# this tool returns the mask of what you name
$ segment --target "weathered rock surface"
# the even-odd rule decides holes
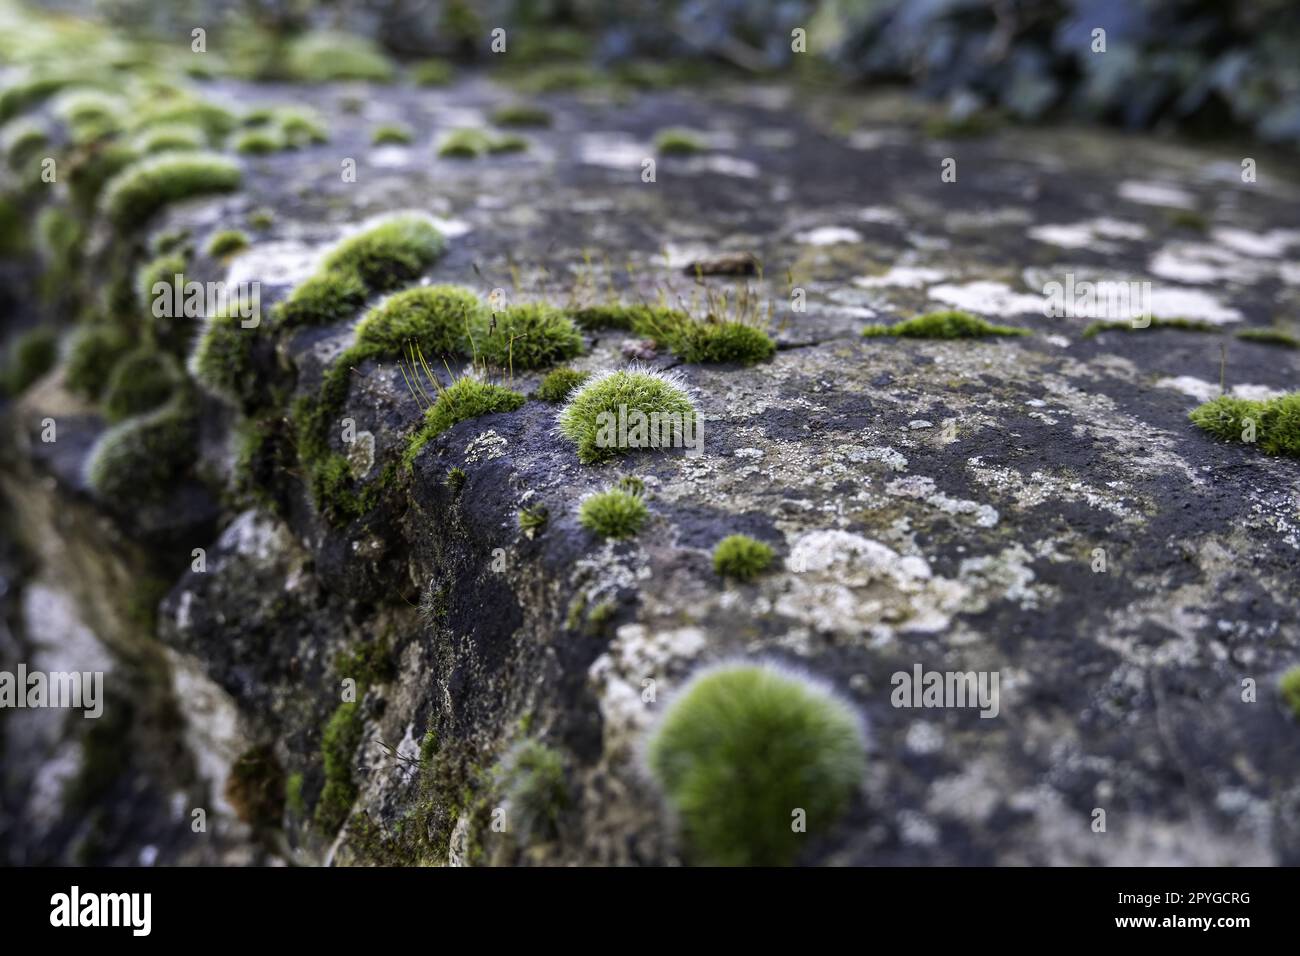
[[[373,215],[412,208],[437,217],[450,245],[428,279],[565,302],[611,285],[624,300],[692,298],[686,262],[733,252],[758,256],[762,277],[704,281],[772,302],[779,352],[755,368],[679,365],[704,418],[703,453],[638,454],[606,467],[583,466],[553,431],[555,407],[541,402],[458,424],[425,446],[409,484],[356,523],[333,528],[313,510],[293,468],[274,477],[275,510],[195,504],[149,537],[87,497],[78,468],[100,421],[65,408],[56,374],[10,409],[5,494],[29,570],[15,575],[6,658],[84,639],[133,682],[129,754],[100,803],[101,841],[86,851],[84,806],[57,802],[49,778],[78,773],[77,736],[5,717],[5,819],[11,858],[188,861],[666,863],[682,858],[672,822],[639,767],[640,736],[695,667],[725,658],[777,658],[831,682],[862,711],[870,733],[869,774],[846,819],[806,848],[805,862],[867,864],[1300,863],[1300,734],[1273,691],[1277,674],[1300,660],[1300,472],[1294,462],[1215,442],[1187,422],[1187,411],[1220,387],[1247,395],[1296,389],[1300,353],[1233,338],[1230,331],[1297,315],[1300,291],[1300,189],[1271,158],[1077,130],[1017,131],[960,143],[922,139],[890,102],[817,99],[768,86],[611,99],[548,96],[556,120],[525,155],[460,162],[435,158],[434,143],[447,128],[478,124],[506,94],[472,79],[445,91],[391,90],[336,118],[332,144],[248,161],[241,193],[170,208],[151,227],[205,236],[263,206],[276,211],[271,232],[225,270],[208,260],[190,278],[260,280],[264,305],[310,274],[323,247]],[[522,736],[539,737],[564,754],[570,798],[554,840],[528,842],[493,832],[494,764]],[[322,783],[321,736],[356,648],[387,648],[392,665],[363,683],[354,809],[338,838],[309,824]],[[1155,313],[1212,322],[1220,334],[1154,328],[1081,337],[1089,319],[1044,318],[1042,287],[1065,278],[1151,281]],[[270,743],[282,772],[301,775],[307,813],[285,809],[283,836],[250,829],[227,800],[229,764],[256,742]],[[354,376],[345,414],[374,438],[376,467],[399,456],[420,412],[397,367],[367,363]],[[892,707],[891,674],[924,669],[999,673],[998,715]],[[864,324],[891,321],[927,306],[956,306],[1033,331],[1029,338],[975,341],[862,339]],[[576,523],[578,499],[626,473],[645,480],[652,521],[630,542],[600,543]],[[710,565],[714,543],[741,531],[775,547],[779,566],[752,585],[723,584]],[[305,395],[352,335],[350,325],[299,333],[282,349]],[[706,131],[712,148],[698,156],[658,159],[655,183],[640,176],[656,130],[671,123]],[[213,399],[204,413],[204,469],[228,476],[230,411]],[[156,621],[132,627],[124,599],[146,573],[167,583]],[[599,332],[575,368],[622,365],[623,333]],[[368,147],[368,130],[393,119],[419,131],[413,146]],[[518,508],[542,503],[551,522],[531,539],[517,528]],[[225,92],[243,105],[287,99],[285,91],[232,85]],[[1169,208],[1202,209],[1208,232],[1173,226]],[[428,732],[436,743],[437,781],[415,770]],[[55,447],[39,443],[40,420],[53,413],[63,429]],[[293,91],[329,111],[338,90]],[[1258,159],[1258,182],[1240,182],[1242,155]],[[191,832],[192,808],[208,809],[208,831]],[[357,160],[357,182],[340,180],[343,159]],[[956,159],[957,182],[940,179],[943,159]],[[528,393],[541,376],[516,375],[515,388]],[[806,296],[806,311],[791,311],[792,286]],[[205,570],[192,570],[191,549],[205,548]]]

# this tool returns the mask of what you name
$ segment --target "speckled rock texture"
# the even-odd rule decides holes
[[[1187,412],[1221,390],[1252,397],[1296,390],[1300,353],[1232,335],[1300,317],[1300,187],[1276,155],[1074,129],[1005,129],[983,139],[926,139],[900,100],[797,93],[780,85],[717,86],[706,93],[547,94],[553,126],[529,132],[527,153],[460,161],[435,156],[447,129],[479,125],[511,94],[472,76],[444,90],[391,89],[341,113],[333,86],[292,91],[224,83],[219,93],[244,107],[293,96],[331,115],[331,143],[243,162],[239,193],[171,206],[148,225],[151,234],[186,229],[196,244],[268,207],[275,222],[227,266],[199,257],[190,279],[260,282],[265,306],[311,274],[328,245],[376,215],[414,209],[435,218],[449,250],[425,277],[520,301],[681,300],[747,288],[779,344],[773,359],[751,367],[681,364],[661,348],[648,363],[681,373],[703,418],[703,452],[639,453],[587,467],[555,432],[556,406],[532,399],[516,411],[463,421],[425,445],[410,474],[359,519],[333,526],[314,510],[294,461],[274,471],[259,504],[230,496],[232,407],[205,396],[200,490],[140,521],[90,497],[79,470],[102,421],[67,397],[55,372],[7,410],[5,516],[28,566],[6,604],[11,656],[81,635],[138,685],[127,756],[101,798],[91,852],[84,807],[58,803],[46,778],[77,772],[77,735],[4,720],[6,841],[22,859],[181,862],[672,864],[686,859],[676,826],[641,766],[644,734],[694,669],[725,659],[776,659],[833,685],[863,716],[869,739],[867,774],[844,819],[806,844],[803,864],[1300,864],[1300,730],[1275,693],[1277,675],[1300,660],[1300,465],[1197,432]],[[539,738],[563,756],[567,797],[554,832],[539,840],[493,829],[502,757],[524,738]],[[351,462],[364,487],[400,456],[421,412],[395,362],[357,367],[343,413],[373,445]],[[1045,318],[1043,286],[1064,279],[1150,281],[1153,312],[1208,323],[1209,331],[1154,327],[1082,336],[1090,318]],[[347,679],[356,680],[361,744],[346,757],[355,797],[337,834],[312,822],[323,785],[322,734]],[[891,676],[914,669],[998,673],[998,713],[893,707]],[[260,741],[302,791],[271,827],[252,825],[230,801],[231,763]],[[651,520],[633,540],[602,543],[577,523],[580,498],[628,474],[642,478]],[[1022,338],[940,341],[861,337],[863,326],[953,307],[1032,332]],[[326,365],[350,343],[355,320],[279,340],[274,359],[292,373],[294,396],[315,394]],[[742,532],[775,549],[774,567],[747,585],[721,580],[711,566],[714,544]],[[657,129],[699,129],[708,148],[690,157],[658,157],[653,182],[642,180]],[[575,369],[621,367],[631,333],[593,331]],[[693,278],[686,265],[730,253],[753,253],[760,276]],[[126,627],[121,594],[146,573],[161,584],[142,626]],[[414,130],[412,145],[369,146],[369,130],[390,121]],[[518,528],[520,507],[546,506],[549,523],[530,537]],[[52,447],[36,437],[51,414],[63,429]],[[530,394],[543,373],[515,373],[512,388]],[[207,809],[207,831],[192,832],[192,808]],[[1240,178],[1244,157],[1257,161],[1257,181]],[[383,666],[356,665],[359,648]]]

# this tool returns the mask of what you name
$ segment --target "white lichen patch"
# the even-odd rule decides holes
[[[465,454],[467,463],[476,463],[483,460],[490,460],[498,458],[504,454],[508,443],[507,439],[490,429],[477,436],[467,444]]]
[[[842,457],[851,462],[861,463],[866,462],[878,462],[882,463],[895,472],[901,472],[906,470],[909,460],[902,454],[890,446],[873,446],[845,445],[838,448],[837,457]]]
[[[944,280],[949,275],[946,271],[932,267],[897,265],[880,275],[853,278],[853,284],[862,288],[886,288],[890,287],[919,288]]]
[[[931,287],[927,293],[930,299],[947,306],[980,314],[1002,316],[1033,313],[1039,315],[1044,314],[1046,299],[1042,294],[1018,293],[1005,283],[989,280],[981,280],[962,284],[944,284]]]
[[[795,242],[815,246],[822,246],[859,243],[863,241],[862,235],[854,229],[838,226],[822,226],[796,233],[793,238]]]
[[[580,136],[578,142],[578,158],[581,163],[619,170],[639,170],[643,161],[654,156],[654,151],[648,144],[631,138],[621,133],[591,132]]]
[[[1046,224],[1033,227],[1026,232],[1030,238],[1062,248],[1088,248],[1098,251],[1113,251],[1116,247],[1114,240],[1133,241],[1144,239],[1148,232],[1142,225],[1106,217],[1066,224]]]
[[[1123,499],[1122,491],[1118,488],[1101,489],[1072,477],[1051,474],[1038,469],[1025,476],[1010,468],[986,464],[981,456],[974,456],[967,463],[967,471],[974,480],[991,491],[1010,496],[1022,510],[1047,504],[1058,504],[1063,501],[1080,502],[1125,520],[1138,520],[1139,516]]]
[[[346,457],[349,465],[349,471],[353,479],[359,480],[369,474],[374,465],[375,457],[375,437],[372,432],[365,430],[356,433],[354,441],[347,443]]]
[[[1118,197],[1124,200],[1145,205],[1185,209],[1194,209],[1196,204],[1195,197],[1185,189],[1167,182],[1140,180],[1128,180],[1121,183],[1117,190]]]
[[[925,632],[941,631],[969,594],[964,584],[933,576],[929,564],[920,555],[902,555],[881,543],[844,530],[826,529],[806,532],[795,540],[785,561],[790,575],[785,589],[774,605],[778,614],[807,624],[819,632],[886,640],[899,628]]]
[[[1050,589],[1043,585],[1035,583],[1036,576],[1030,565],[1032,557],[1022,545],[1015,544],[996,554],[963,559],[959,568],[959,578],[967,584],[978,580],[983,586],[973,588],[974,600],[965,610],[975,612],[982,611],[992,599],[1006,599],[1025,609],[1038,608],[1050,595]]]
[[[1156,381],[1156,387],[1176,390],[1200,402],[1207,402],[1221,395],[1220,385],[1189,375],[1182,376],[1164,377]],[[1277,397],[1287,394],[1285,390],[1281,390],[1262,385],[1244,384],[1235,384],[1228,389],[1228,394],[1239,398],[1260,400]]]
[[[889,495],[920,500],[934,508],[952,516],[971,516],[976,527],[989,528],[995,527],[999,520],[998,511],[989,504],[954,498],[936,490],[935,480],[926,476],[913,475],[890,481],[885,490]]]
[[[642,731],[653,721],[663,695],[667,695],[682,680],[691,663],[703,652],[708,643],[705,633],[694,627],[654,630],[636,623],[620,626],[608,649],[593,662],[588,671],[588,682],[596,694],[602,717],[606,755],[630,750]]]
[[[723,154],[711,154],[702,156],[693,156],[681,163],[679,171],[689,174],[710,173],[744,179],[757,179],[761,174],[761,169],[752,161],[737,157]]]

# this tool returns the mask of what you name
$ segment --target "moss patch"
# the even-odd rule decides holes
[[[459,129],[448,133],[441,141],[438,148],[438,156],[448,158],[475,158],[484,154],[488,151],[492,141],[491,137],[483,131],[475,129]]]
[[[307,279],[295,288],[287,298],[277,305],[274,311],[274,321],[277,327],[287,329],[336,324],[353,318],[365,303],[367,296],[366,286],[358,276],[349,272],[327,272]]]
[[[238,164],[228,158],[212,153],[165,153],[136,162],[114,177],[103,190],[102,203],[105,214],[118,228],[138,228],[153,214],[169,203],[201,195],[230,192],[238,188],[242,177]]]
[[[222,230],[213,235],[207,246],[207,253],[210,257],[219,259],[229,257],[248,248],[250,244],[247,234],[238,230]]]
[[[1153,317],[1147,326],[1134,326],[1132,321],[1098,321],[1090,323],[1082,332],[1082,338],[1092,338],[1104,331],[1138,332],[1153,328],[1174,329],[1206,333],[1215,333],[1220,330],[1212,324],[1197,320],[1178,318],[1165,319]]]
[[[243,406],[254,396],[259,394],[260,382],[254,359],[254,351],[261,327],[246,328],[242,325],[243,319],[237,315],[222,313],[209,319],[189,363],[191,374],[208,389],[238,406]]]
[[[357,81],[390,82],[394,77],[394,67],[376,44],[355,34],[323,30],[316,30],[305,33],[291,40],[285,49],[285,66],[289,78],[298,82],[319,83],[334,81]]]
[[[527,739],[513,746],[498,764],[494,776],[506,807],[507,829],[521,843],[543,842],[557,837],[561,815],[570,802],[562,757],[557,751],[537,740]]]
[[[407,145],[413,142],[414,136],[410,128],[403,125],[391,124],[385,124],[376,128],[372,135],[372,144],[377,146],[384,145]]]
[[[391,291],[417,278],[443,254],[446,246],[442,234],[424,217],[412,213],[393,217],[360,234],[341,241],[324,259],[324,268],[329,271],[353,273],[373,292]]]
[[[547,374],[538,387],[536,397],[541,400],[553,404],[565,401],[572,391],[587,380],[591,373],[579,371],[565,367],[556,369]]]
[[[664,155],[688,155],[704,151],[706,148],[700,135],[695,131],[683,128],[669,128],[657,132],[655,139],[655,147],[657,152]]]
[[[449,85],[452,81],[454,76],[454,69],[448,61],[434,58],[430,58],[412,64],[410,68],[411,78],[417,85],[429,87]]]
[[[525,103],[516,103],[503,106],[494,111],[491,116],[492,122],[498,126],[517,127],[547,127],[551,125],[552,115],[549,110],[539,106]]]
[[[166,497],[176,479],[186,474],[195,459],[198,436],[197,409],[192,396],[182,389],[165,405],[146,414],[130,418],[106,432],[92,450],[87,466],[88,484],[104,500],[127,509]]]
[[[394,294],[368,313],[356,329],[356,345],[368,355],[402,356],[414,344],[428,357],[468,354],[470,335],[487,321],[487,308],[473,292],[450,284],[417,287]]]
[[[930,339],[953,339],[998,336],[1022,336],[1030,334],[1025,330],[1013,327],[994,324],[972,314],[956,310],[931,312],[890,326],[874,324],[864,329],[862,334],[867,337],[890,336]]]
[[[584,528],[604,538],[621,539],[633,537],[640,531],[648,517],[648,511],[641,496],[620,488],[611,488],[590,495],[584,499],[579,508],[579,522]]]
[[[1247,329],[1236,332],[1235,337],[1242,340],[1255,342],[1263,344],[1275,345],[1291,349],[1300,349],[1300,339],[1287,333],[1270,329]]]
[[[1223,441],[1249,442],[1252,437],[1260,450],[1269,455],[1300,457],[1300,391],[1267,400],[1251,400],[1227,396],[1222,396],[1200,405],[1189,414],[1191,422]]]
[[[325,783],[314,811],[315,826],[324,834],[333,834],[342,826],[357,796],[357,788],[354,779],[353,760],[363,737],[364,719],[358,702],[347,702],[339,705],[328,722],[323,733],[321,751],[324,765]]]
[[[4,371],[4,385],[8,394],[17,394],[23,391],[53,368],[58,359],[58,337],[52,328],[37,327],[22,334],[13,342]]]
[[[627,369],[597,375],[572,393],[557,419],[561,435],[576,445],[579,459],[584,465],[604,461],[633,449],[684,445],[687,434],[695,425],[695,408],[689,396],[676,376],[642,369]],[[634,412],[639,412],[650,424],[643,435],[633,429]],[[629,423],[626,436],[620,436],[616,427],[621,413]]]
[[[1279,694],[1284,704],[1296,718],[1300,720],[1300,664],[1286,671],[1281,677],[1278,684]]]
[[[774,555],[772,548],[764,543],[745,535],[736,534],[726,537],[717,544],[713,553],[713,563],[715,571],[721,576],[735,578],[742,581],[748,581],[759,575],[769,567]]]
[[[172,356],[148,347],[135,350],[121,359],[112,370],[103,399],[103,409],[108,422],[114,423],[157,408],[165,403],[176,390],[181,380],[181,371]]]
[[[73,334],[69,342],[65,363],[64,376],[65,385],[75,394],[91,400],[97,400],[105,388],[114,367],[136,344],[133,338],[118,326],[101,323],[82,327]]]
[[[490,331],[475,342],[480,359],[504,369],[536,369],[574,357],[582,352],[582,338],[572,320],[560,310],[541,304],[525,304],[510,307],[493,315],[489,325]]]
[[[409,442],[402,459],[405,468],[410,469],[419,453],[429,441],[459,422],[484,415],[514,411],[525,403],[524,396],[503,387],[465,376],[440,392],[437,401],[425,412],[424,423]]]
[[[785,865],[794,862],[809,835],[827,831],[846,808],[865,770],[865,747],[858,721],[850,707],[821,687],[770,666],[730,665],[698,675],[670,705],[648,744],[648,759],[652,772],[681,821],[692,861],[714,865]],[[792,825],[799,810],[805,815],[808,834],[797,832]]]

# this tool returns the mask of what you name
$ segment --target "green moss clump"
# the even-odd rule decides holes
[[[1278,688],[1282,700],[1296,718],[1300,720],[1300,665],[1289,668],[1279,679]]]
[[[634,536],[640,531],[648,517],[648,510],[644,503],[643,497],[620,488],[611,488],[592,494],[585,498],[579,508],[579,522],[586,529],[604,538],[615,539],[626,539]]]
[[[182,355],[191,347],[196,324],[194,319],[184,314],[167,314],[172,309],[160,308],[155,311],[160,295],[180,300],[185,294],[187,260],[181,252],[171,252],[156,256],[136,272],[136,294],[141,311],[145,317],[145,324],[152,341],[173,354]],[[159,285],[167,286],[167,292],[159,292]]]
[[[103,410],[108,422],[115,423],[159,407],[165,403],[177,389],[181,376],[179,367],[171,356],[147,346],[138,349],[123,357],[112,370],[103,399]]]
[[[0,133],[0,149],[4,154],[10,168],[16,172],[30,166],[37,160],[50,144],[51,140],[50,130],[46,124],[37,120],[28,118],[21,118],[6,125]]]
[[[186,98],[178,100],[164,99],[153,106],[146,107],[134,120],[133,127],[137,130],[181,124],[198,126],[204,130],[210,141],[215,143],[228,134],[238,126],[238,118],[228,110],[215,104]]]
[[[410,68],[411,76],[414,83],[420,86],[445,86],[452,82],[454,74],[453,66],[447,61],[435,58],[429,58],[412,64]]]
[[[0,91],[0,122],[8,121],[22,112],[46,100],[59,91],[78,82],[72,74],[51,74],[49,75],[36,75],[24,80],[10,84]]]
[[[604,373],[595,376],[571,395],[558,417],[559,431],[563,437],[576,444],[580,462],[589,464],[605,461],[636,447],[661,447],[683,444],[688,433],[694,431],[696,411],[690,397],[675,375],[643,369],[628,369]],[[626,447],[621,447],[617,430],[621,407],[625,409],[628,430]],[[636,412],[642,413],[649,423],[648,434],[642,436],[634,432]]]
[[[582,328],[590,330],[615,329],[628,331],[664,346],[689,363],[728,363],[753,364],[770,358],[776,351],[775,343],[764,330],[749,322],[720,319],[712,315],[699,321],[681,310],[655,305],[609,303],[579,309],[572,313],[574,321]]]
[[[509,831],[513,832],[517,840],[525,843],[550,840],[556,837],[559,820],[570,799],[565,777],[563,759],[557,751],[537,740],[530,739],[518,743],[509,750],[498,765],[495,776],[504,799]]]
[[[393,217],[359,234],[343,240],[327,255],[323,265],[326,270],[352,273],[358,276],[369,290],[376,292],[391,291],[417,278],[443,254],[445,247],[443,236],[427,218],[414,214],[405,214]]]
[[[290,41],[285,51],[285,67],[290,80],[308,83],[322,83],[334,81],[356,81],[391,82],[394,77],[393,64],[374,43],[358,35],[325,30],[306,32]]]
[[[130,418],[108,430],[99,440],[92,451],[87,464],[87,482],[101,499],[126,508],[157,501],[166,495],[175,480],[186,473],[195,459],[198,436],[197,407],[192,395],[182,389],[166,404],[146,414]]]
[[[209,318],[189,362],[189,370],[195,379],[211,391],[239,407],[247,406],[253,397],[260,394],[261,385],[255,364],[254,351],[260,327],[245,328],[239,315],[224,313]]]
[[[238,230],[222,230],[213,235],[207,246],[207,255],[213,258],[221,259],[231,256],[248,248],[250,244],[247,234]]]
[[[1263,400],[1250,400],[1223,395],[1199,406],[1188,415],[1196,426],[1224,441],[1244,441],[1250,434],[1252,423],[1255,441],[1261,451],[1268,455],[1300,457],[1300,392]]]
[[[79,150],[72,155],[60,171],[66,170],[67,183],[75,208],[87,218],[94,212],[107,185],[139,159],[140,155],[130,146],[120,143],[110,142]]]
[[[526,400],[523,395],[500,386],[464,376],[440,391],[437,401],[425,412],[423,425],[411,439],[403,455],[403,467],[409,470],[425,445],[436,436],[462,421],[488,414],[511,412],[522,406]]]
[[[713,554],[713,563],[716,573],[725,577],[732,577],[742,581],[748,581],[759,575],[769,567],[774,555],[773,549],[766,544],[746,535],[736,534],[722,539],[715,547]]]
[[[365,303],[367,296],[366,286],[355,274],[348,272],[324,272],[308,279],[297,286],[286,299],[277,305],[274,313],[277,326],[285,329],[301,327],[331,325],[353,318]]]
[[[319,115],[313,111],[296,108],[279,108],[273,112],[273,119],[277,126],[287,148],[295,149],[310,145],[327,143],[329,139],[329,130]]]
[[[582,308],[574,311],[571,316],[579,327],[588,330],[614,329],[628,331],[639,331],[643,329],[671,326],[686,318],[684,313],[662,307],[642,305],[628,305],[617,303],[609,303]]]
[[[234,139],[232,146],[235,152],[245,155],[268,155],[285,149],[287,144],[277,130],[258,128],[239,133]]]
[[[518,524],[521,530],[530,537],[544,530],[549,520],[549,511],[543,504],[538,506],[521,508],[518,513]]]
[[[479,357],[501,368],[535,369],[574,357],[582,352],[582,337],[572,320],[560,310],[543,304],[531,303],[509,307],[493,315],[496,326],[476,340]]]
[[[524,71],[515,72],[510,76],[511,82],[523,92],[535,94],[570,91],[595,88],[609,85],[610,79],[607,74],[587,63],[555,63],[543,65]]]
[[[1086,326],[1082,333],[1082,338],[1092,338],[1104,331],[1142,331],[1148,328],[1165,328],[1207,333],[1218,333],[1217,326],[1202,321],[1180,318],[1165,319],[1153,317],[1146,326],[1135,326],[1131,320],[1121,320],[1095,321]]]
[[[25,390],[54,367],[58,359],[58,337],[52,328],[36,327],[18,336],[11,347],[4,378],[6,392],[15,395]]]
[[[438,153],[439,157],[454,158],[476,158],[486,153],[490,148],[492,141],[491,137],[481,130],[475,129],[459,129],[448,133],[439,144]]]
[[[503,106],[494,111],[491,116],[492,122],[498,126],[517,127],[549,127],[552,122],[552,116],[549,110],[539,106],[523,103],[516,103]]]
[[[681,128],[668,128],[660,131],[655,138],[655,147],[658,152],[665,155],[687,155],[704,151],[706,148],[699,134],[692,130]]]
[[[287,777],[285,783],[284,804],[290,815],[296,820],[302,820],[306,814],[306,804],[303,791],[305,779],[303,773],[295,772]]]
[[[413,343],[428,357],[466,354],[473,329],[487,320],[487,308],[474,293],[464,288],[448,284],[410,288],[392,295],[369,312],[356,328],[356,345],[369,357],[381,355],[400,358]]]
[[[238,188],[241,180],[240,168],[232,159],[212,153],[162,153],[135,163],[116,175],[105,187],[101,200],[104,212],[116,227],[123,228],[138,228],[152,215],[169,203],[201,195],[229,192]]]
[[[272,747],[263,744],[250,748],[240,755],[231,767],[224,794],[241,820],[257,829],[277,828],[281,824],[285,803],[286,787],[283,772],[276,758]]]
[[[191,124],[171,123],[148,128],[140,132],[133,138],[132,143],[136,151],[143,155],[172,151],[190,151],[201,150],[207,143],[207,133],[200,127]]]
[[[454,467],[448,471],[445,481],[446,487],[450,490],[453,495],[458,495],[462,490],[467,479],[467,475],[465,471],[458,467]]]
[[[734,664],[712,669],[694,678],[671,704],[650,739],[647,752],[649,767],[681,822],[692,861],[712,865],[787,865],[795,861],[807,836],[793,829],[794,813],[803,810],[809,834],[826,832],[849,804],[865,769],[865,746],[859,720],[848,705],[817,684],[768,665]]]
[[[364,718],[358,702],[341,703],[331,717],[324,730],[321,749],[324,767],[325,783],[314,811],[314,823],[323,834],[333,834],[340,828],[357,796],[357,788],[354,780],[353,761],[356,752],[362,741],[364,729]]]
[[[1205,215],[1199,211],[1187,209],[1172,209],[1167,213],[1170,224],[1176,228],[1197,232],[1206,232],[1209,228],[1209,221]]]
[[[938,139],[973,138],[989,135],[1001,125],[1002,119],[996,112],[985,110],[975,110],[963,115],[954,115],[947,113],[932,118],[924,124],[924,133],[931,138]]]
[[[562,367],[554,370],[547,374],[538,387],[536,397],[541,400],[553,404],[563,402],[575,388],[583,383],[589,378],[591,373],[578,371],[567,367]]]
[[[118,326],[100,323],[79,328],[70,338],[64,365],[64,381],[67,388],[75,394],[96,401],[103,392],[118,361],[135,346],[134,339]]]
[[[1271,329],[1247,329],[1236,332],[1235,337],[1242,340],[1257,342],[1263,344],[1270,344],[1292,349],[1300,349],[1300,339],[1287,333]]]
[[[398,670],[393,654],[393,647],[389,636],[386,634],[373,640],[359,642],[347,652],[340,653],[333,662],[334,672],[342,679],[350,678],[356,681],[358,687],[366,687],[376,684],[385,684],[396,678]]]
[[[691,363],[736,363],[750,365],[768,359],[775,353],[776,347],[770,336],[760,328],[742,322],[707,319],[703,321],[687,321],[668,328],[665,344],[684,361]]]
[[[407,126],[395,124],[385,124],[376,128],[372,135],[372,144],[377,146],[393,144],[398,145],[407,145],[413,142],[414,138],[412,131]]]
[[[495,155],[499,155],[524,152],[528,151],[530,145],[527,139],[518,135],[509,134],[492,138],[488,145],[488,153]]]
[[[270,228],[274,223],[275,219],[275,215],[272,210],[265,208],[261,208],[251,212],[248,217],[248,223],[250,227],[259,231],[264,231]]]
[[[972,314],[955,309],[924,314],[891,326],[873,325],[864,329],[862,334],[867,337],[892,336],[913,338],[940,339],[974,338],[990,336],[1018,336],[1029,335],[1027,331],[1013,327],[993,324]]]

